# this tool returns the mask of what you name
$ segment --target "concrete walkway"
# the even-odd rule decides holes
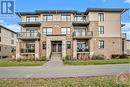
[[[63,63],[61,59],[61,55],[59,54],[54,54],[51,56],[51,60],[42,66],[36,67],[32,66],[34,67],[0,67],[0,78],[55,78],[72,77],[79,77],[96,76],[113,75],[113,74],[126,73],[130,72],[130,67],[129,67],[130,65],[128,64],[118,64],[102,65],[94,65],[78,66],[69,66],[63,65]]]
[[[63,62],[61,58],[61,53],[52,53],[52,55],[50,61],[43,65],[43,67],[51,67],[64,66]]]

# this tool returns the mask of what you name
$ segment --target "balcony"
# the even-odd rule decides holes
[[[28,49],[20,49],[20,51],[22,54],[35,53],[35,49],[30,49],[26,48]]]
[[[18,39],[40,39],[40,33],[38,32],[22,32],[18,33]]]
[[[38,21],[34,21],[36,22],[19,22],[18,24],[24,27],[40,27],[41,25],[42,24]]]
[[[79,15],[81,16],[76,16],[75,15],[74,20],[72,24],[75,26],[86,26],[90,23],[89,22],[86,18],[86,16],[83,16]]]
[[[73,21],[72,25],[73,24],[75,26],[87,26],[89,23],[89,21]]]
[[[73,38],[76,39],[87,39],[92,38],[92,32],[90,30],[89,32],[83,33],[81,33],[73,32]]]

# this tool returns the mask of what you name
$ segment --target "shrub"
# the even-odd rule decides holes
[[[46,61],[46,56],[40,56],[38,60],[41,61]]]
[[[71,60],[71,56],[70,55],[66,55],[65,58],[65,60]]]
[[[102,60],[106,58],[104,55],[100,54],[98,55],[93,55],[92,60]]]
[[[112,53],[111,58],[115,59],[119,59],[128,58],[128,55],[126,54],[113,54]]]

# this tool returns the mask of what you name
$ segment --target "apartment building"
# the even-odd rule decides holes
[[[1,25],[0,26],[0,58],[11,57],[9,56],[13,55],[16,50],[16,45],[17,37],[17,33]]]
[[[130,40],[126,40],[126,54],[130,56]]]
[[[54,53],[61,53],[63,59],[67,55],[71,56],[74,59],[88,58],[92,58],[93,55],[102,55],[106,56],[107,60],[113,54],[122,54],[122,44],[121,23],[121,16],[124,12],[128,10],[129,9],[117,8],[88,8],[85,12],[80,12],[76,10],[37,10],[33,12],[17,12],[16,14],[20,17],[21,21],[20,20],[19,24],[21,27],[21,31],[18,36],[18,40],[16,50],[16,57],[18,58],[26,56],[30,56],[35,58],[39,58],[41,56],[45,56],[49,60],[50,56]]]

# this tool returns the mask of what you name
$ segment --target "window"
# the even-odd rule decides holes
[[[83,41],[79,41],[78,43],[77,41],[77,52],[85,52],[89,51],[88,45],[87,42]]]
[[[70,21],[71,19],[70,15],[62,15],[61,18],[62,21]]]
[[[0,43],[1,41],[1,36],[0,38]]]
[[[75,21],[84,22],[86,21],[86,16],[75,16],[74,19]]]
[[[104,13],[98,13],[99,21],[101,21],[99,22],[104,21]]]
[[[52,34],[52,28],[43,28],[43,34]]]
[[[28,22],[37,22],[38,21],[38,17],[36,16],[29,16],[31,17],[27,17],[26,20]]]
[[[104,48],[104,40],[99,40],[99,48]]]
[[[52,21],[53,20],[53,16],[51,15],[44,15],[43,17],[43,21]]]
[[[70,34],[70,28],[61,28],[61,34]]]
[[[0,47],[0,53],[1,51],[1,45]]]
[[[67,49],[71,49],[71,41],[67,41]]]
[[[43,49],[46,49],[46,43],[43,43]]]
[[[11,44],[14,44],[14,40],[11,40]]]
[[[86,36],[86,28],[75,28],[75,36]]]
[[[104,34],[104,26],[99,26],[98,30],[99,34]]]

